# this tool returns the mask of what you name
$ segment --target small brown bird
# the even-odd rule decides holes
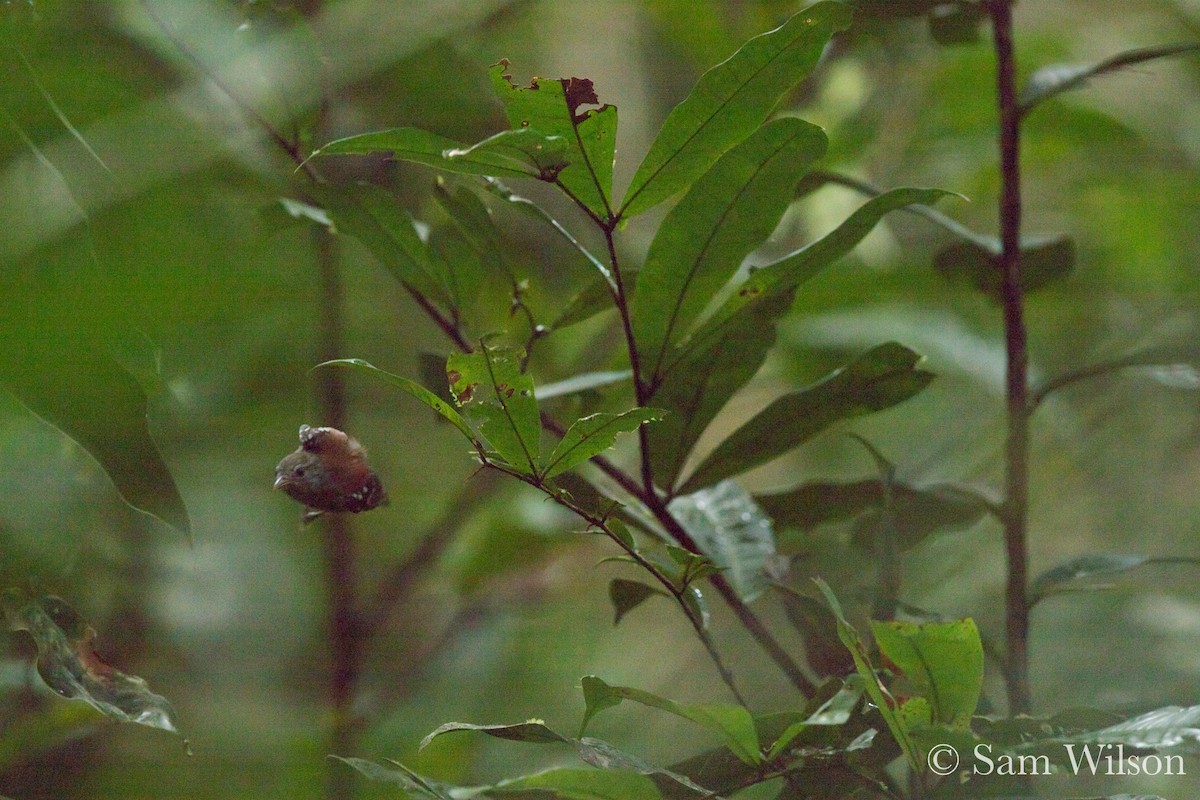
[[[299,431],[300,446],[281,460],[276,468],[275,489],[280,489],[309,509],[304,516],[306,523],[326,512],[360,512],[370,510],[388,502],[388,496],[378,476],[368,465],[365,450],[356,440],[337,428],[301,425]]]

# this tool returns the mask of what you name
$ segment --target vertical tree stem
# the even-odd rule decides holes
[[[1007,360],[1006,387],[1008,429],[1006,452],[1006,487],[1003,511],[1005,548],[1007,560],[1006,623],[1008,659],[1006,675],[1010,714],[1029,713],[1031,700],[1028,677],[1027,535],[1030,407],[1028,395],[1027,342],[1021,282],[1020,247],[1021,204],[1019,158],[1020,109],[1017,100],[1011,0],[995,0],[988,5],[994,31],[1000,123],[999,141],[1001,176],[1000,219],[1002,290]]]
[[[357,729],[352,707],[359,671],[359,621],[357,613],[355,551],[350,522],[345,514],[323,515],[322,540],[327,596],[327,639],[330,649],[329,699],[331,719],[329,753],[348,756],[354,752]],[[344,311],[336,241],[327,230],[314,228],[315,246],[319,278],[321,362],[343,356]],[[346,404],[343,374],[339,369],[317,370],[321,424],[345,428]],[[353,796],[355,772],[335,764],[329,773],[328,800],[349,800]]]

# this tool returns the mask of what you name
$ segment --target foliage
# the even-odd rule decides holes
[[[1052,796],[1062,784],[967,768],[968,753],[1080,772],[1075,748],[1125,747],[1134,761],[1195,751],[1198,705],[1177,705],[1032,714],[1029,650],[1056,647],[1030,635],[1030,620],[1073,592],[1110,590],[1136,570],[1198,562],[1145,547],[1079,545],[1030,579],[1026,571],[1030,535],[1038,531],[1032,421],[1050,413],[1067,387],[1124,370],[1185,370],[1196,361],[1194,347],[1128,341],[1118,357],[1058,358],[1049,378],[1028,363],[1039,297],[1064,304],[1095,246],[1081,233],[1023,234],[1016,131],[1047,123],[1067,93],[1125,68],[1193,53],[1194,43],[1135,48],[1084,66],[1042,66],[1015,92],[1009,2],[893,3],[859,1],[803,7],[702,73],[632,161],[607,87],[582,77],[516,79],[517,58],[437,86],[434,96],[490,92],[501,113],[451,126],[420,122],[337,137],[312,118],[312,138],[284,134],[266,100],[198,53],[150,4],[125,10],[159,29],[159,45],[201,68],[229,103],[291,160],[296,175],[262,217],[312,241],[322,291],[312,315],[291,329],[316,329],[320,355],[294,356],[293,387],[314,380],[324,415],[345,418],[347,389],[366,398],[393,471],[421,471],[428,487],[467,481],[409,552],[386,546],[367,556],[341,517],[321,530],[328,605],[331,798],[349,798],[356,774],[385,796],[623,798],[767,796],[916,798]],[[402,687],[429,654],[390,649],[383,634],[401,609],[428,625],[413,596],[417,580],[457,562],[462,605],[430,652],[459,636],[502,597],[541,596],[550,569],[525,569],[600,543],[614,625],[685,629],[708,664],[692,664],[678,693],[585,674],[577,736],[539,718],[510,723],[445,722],[400,761],[366,759],[364,674],[374,668]],[[68,242],[17,239],[4,248],[0,328],[17,347],[0,348],[0,379],[20,404],[83,448],[127,505],[190,535],[193,524],[176,481],[188,466],[170,464],[147,417],[167,383],[137,343],[142,325],[175,325],[148,312],[124,316],[115,290],[90,306],[97,271],[124,246],[101,238],[82,189],[60,180],[76,216]],[[846,50],[921,17],[938,44],[958,47],[994,37],[1000,78],[1001,174],[982,189],[1002,197],[999,235],[979,233],[948,215],[964,212],[959,183],[881,189],[840,171],[864,120],[810,122],[795,105]],[[888,275],[854,289],[837,266],[889,220],[906,253],[916,225],[935,224],[943,238],[922,253],[945,282],[918,291],[962,300],[983,320],[970,335],[1004,341],[1004,479],[937,457],[927,478],[906,448],[934,418],[944,427],[986,427],[949,403],[961,378],[896,311],[823,339],[804,326],[832,293],[847,292],[851,311],[877,314],[876,299],[908,285]],[[97,631],[55,593],[8,590],[4,613],[14,641],[33,641],[41,683],[110,719],[176,731],[172,704],[96,652]],[[923,558],[950,548],[984,552],[970,537],[980,526],[1003,530],[1008,593],[1002,602],[966,584],[971,604],[919,590]],[[60,719],[28,678],[11,691],[28,705],[0,728],[0,776],[100,724],[96,714]],[[482,783],[460,754],[484,746],[463,741],[502,740],[575,755],[584,766],[525,757],[505,776]],[[345,344],[355,313],[381,314],[383,292],[409,296],[431,335],[380,345],[369,321]],[[587,734],[602,719],[664,712],[682,733],[676,747],[614,744]],[[104,151],[72,123],[17,44],[15,61],[88,169],[114,174]],[[824,234],[795,233],[816,189],[829,184],[864,196],[828,212]],[[289,47],[353,4],[312,20],[250,2]],[[340,270],[360,257],[383,267],[377,288],[344,305]],[[876,469],[849,477],[838,432],[853,424]],[[13,116],[26,159],[62,175]],[[470,676],[454,687],[451,719],[469,713]],[[247,376],[248,394],[276,395],[270,377]],[[3,580],[37,586],[35,570],[16,566]],[[339,66],[323,74],[337,86],[362,77]],[[965,758],[961,771],[941,768],[946,746]],[[729,644],[731,627],[757,649],[743,654]],[[488,711],[519,719],[515,696]],[[520,488],[487,513],[489,493]],[[770,679],[750,671],[751,659],[778,669]],[[959,434],[948,439],[959,452],[979,443]],[[785,681],[788,693],[762,691],[764,680]],[[300,280],[286,268],[280,283],[293,293]],[[422,470],[421,441],[439,458]],[[202,418],[187,429],[197,436],[215,428]],[[683,700],[707,680],[709,697]]]

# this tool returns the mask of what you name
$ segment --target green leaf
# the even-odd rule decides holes
[[[1031,606],[1052,595],[1066,592],[1109,587],[1081,584],[1095,578],[1110,578],[1149,564],[1200,564],[1200,559],[1183,557],[1154,557],[1143,555],[1115,554],[1090,554],[1073,558],[1042,573],[1032,583],[1029,594]]]
[[[502,61],[489,70],[493,85],[503,104],[510,124],[515,131],[534,129],[561,139],[566,144],[565,155],[568,166],[557,174],[557,180],[575,199],[603,220],[610,216],[612,178],[618,111],[610,104],[582,112],[580,106],[600,104],[591,80],[583,78],[533,81],[530,87],[516,87],[507,73],[508,61]]]
[[[533,170],[533,174],[543,178],[556,175],[567,165],[568,142],[560,136],[553,136],[533,128],[523,128],[515,130],[501,131],[473,145],[460,148],[452,148],[445,151],[445,157],[451,161],[459,159],[477,160],[482,156],[495,156],[513,163],[515,169]]]
[[[771,234],[793,197],[795,186],[810,164],[826,151],[825,133],[815,126],[796,118],[784,118],[764,125],[738,145],[724,154],[694,185],[664,219],[652,243],[640,274],[632,311],[632,326],[645,381],[653,388],[669,348],[682,337],[718,291],[735,272],[745,257]]]
[[[929,703],[933,721],[961,729],[968,729],[982,690],[984,653],[978,630],[973,620],[968,618],[963,620],[917,624],[897,621],[872,622],[872,631],[881,653],[895,665]]]
[[[419,774],[397,762],[391,762],[395,767],[390,768],[365,759],[332,755],[331,757],[351,767],[370,780],[381,783],[391,784],[399,787],[410,797],[420,798],[424,800],[451,800],[451,792],[459,788],[434,781]],[[463,800],[464,796],[461,792],[455,792],[453,796],[457,800]]]
[[[742,473],[789,451],[836,422],[882,410],[903,402],[923,389],[932,379],[932,374],[915,367],[922,357],[895,342],[877,346],[810,387],[781,397],[733,433],[706,458],[684,484],[683,492],[710,485],[725,478]]]
[[[111,719],[143,725],[177,733],[173,710],[165,698],[152,692],[144,679],[124,673],[104,661],[95,651],[96,631],[65,601],[53,595],[26,601],[17,590],[10,590],[2,596],[4,617],[9,631],[28,631],[37,646],[37,672],[48,687],[65,698],[81,700]]]
[[[614,626],[618,624],[624,616],[645,601],[656,595],[667,596],[664,592],[641,582],[617,578],[611,581],[609,587],[609,596],[614,608]]]
[[[1050,394],[1064,387],[1085,379],[1109,374],[1120,369],[1142,367],[1173,367],[1179,365],[1186,365],[1194,368],[1200,365],[1200,347],[1193,343],[1181,345],[1158,345],[1145,348],[1114,359],[1103,361],[1070,371],[1034,388],[1031,403],[1036,407]]]
[[[612,286],[608,271],[598,276],[587,284],[569,300],[550,327],[557,330],[582,322],[598,314],[615,308],[612,296]],[[633,296],[639,272],[632,270],[622,272],[624,287],[627,294]]]
[[[934,260],[934,268],[950,282],[960,281],[968,283],[998,303],[1002,298],[1002,273],[999,263],[1000,241],[988,237],[989,247],[973,241],[962,241],[951,244],[937,253]],[[1068,276],[1073,270],[1075,262],[1075,243],[1067,233],[1048,236],[1023,238],[1021,244],[1021,285],[1023,292],[1029,293]]]
[[[766,756],[767,762],[775,759],[802,733],[811,726],[840,726],[846,723],[861,700],[864,691],[862,680],[848,680],[835,695],[827,700],[810,716],[791,725],[780,734],[772,745]]]
[[[733,55],[701,76],[686,99],[671,111],[630,183],[620,214],[627,218],[653,207],[696,181],[723,153],[764,123],[783,95],[812,71],[832,34],[850,26],[851,10],[841,3],[821,2],[799,12],[781,27],[751,39]]]
[[[338,231],[357,239],[396,279],[437,303],[451,306],[451,295],[426,245],[418,235],[413,219],[393,195],[381,187],[369,184],[357,184],[339,187],[317,187],[314,191],[324,203]]]
[[[1200,50],[1200,43],[1191,42],[1128,50],[1093,64],[1083,65],[1058,64],[1039,68],[1029,79],[1021,94],[1020,107],[1022,114],[1027,113],[1038,104],[1055,95],[1082,87],[1089,79],[1130,66],[1165,57],[1183,54]]]
[[[712,487],[672,499],[667,508],[690,535],[703,554],[722,570],[739,597],[746,601],[755,599],[769,584],[763,568],[775,555],[775,543],[771,521],[754,502],[752,497],[735,481],[724,481]]]
[[[654,408],[638,408],[622,413],[600,412],[578,419],[572,424],[545,463],[542,479],[548,479],[572,468],[613,446],[618,433],[634,431],[644,423],[662,418],[662,411]]]
[[[191,538],[189,515],[171,472],[163,459],[148,427],[148,397],[134,376],[111,355],[85,340],[86,331],[70,334],[40,329],[24,330],[19,339],[12,336],[0,312],[0,334],[9,343],[0,357],[0,385],[9,390],[27,409],[75,441],[98,462],[126,504],[173,527]]]
[[[903,724],[897,713],[899,704],[880,680],[871,661],[868,651],[856,629],[848,622],[837,598],[830,587],[821,578],[813,578],[814,582],[825,598],[836,620],[839,638],[851,654],[858,674],[864,682],[865,690],[880,713],[912,769],[919,774],[924,772],[926,764],[910,737],[908,728]]]
[[[471,441],[475,441],[475,434],[460,414],[449,404],[418,383],[404,377],[384,371],[361,359],[337,359],[318,364],[316,368],[328,366],[351,368],[379,379],[406,392],[436,412],[452,424]]]
[[[544,400],[592,391],[602,388],[629,381],[632,376],[631,370],[619,370],[615,371],[603,371],[583,373],[569,378],[540,386],[537,391],[538,400]]]
[[[457,403],[471,419],[476,421],[483,436],[508,464],[526,475],[538,475],[540,470],[540,420],[532,377],[521,372],[521,357],[519,352],[510,348],[492,348],[484,345],[479,352],[451,354],[447,362],[447,375]]]
[[[871,529],[873,520],[868,516],[876,513],[883,501],[883,486],[877,478],[850,482],[812,482],[779,494],[756,496],[756,500],[779,526],[811,530],[819,525],[864,515],[867,521],[857,530]],[[896,481],[891,486],[895,527],[900,548],[910,548],[935,532],[963,530],[976,524],[991,508],[989,501],[971,489],[951,484],[933,484],[922,488]]]
[[[466,149],[458,142],[417,128],[397,128],[347,137],[333,141],[314,151],[309,158],[334,155],[363,155],[382,152],[390,153],[394,159],[421,164],[456,173],[497,177],[536,177],[536,171],[514,164],[510,159],[494,152],[482,151],[469,156],[447,157],[446,152]]]
[[[652,401],[667,412],[662,421],[648,429],[650,461],[656,482],[674,489],[687,459],[704,431],[732,396],[757,373],[776,339],[774,320],[791,304],[792,294],[776,296],[775,301],[757,304],[738,317],[737,324],[726,327],[719,342],[708,349],[695,351],[684,361],[675,365],[656,389]]]
[[[595,676],[585,676],[581,682],[586,706],[581,728],[581,736],[590,720],[601,711],[618,705],[624,700],[629,700],[682,717],[719,734],[727,747],[745,763],[758,764],[762,759],[754,720],[743,706],[723,704],[685,705],[632,687],[611,686]]]
[[[582,760],[591,765],[600,769],[629,771],[648,776],[660,775],[698,794],[709,794],[708,791],[687,777],[671,770],[654,766],[635,756],[623,751],[604,741],[591,737],[583,737],[576,741],[576,748]]]
[[[493,737],[516,741],[535,743],[571,743],[570,739],[562,736],[549,728],[541,720],[530,720],[522,723],[512,724],[484,725],[458,722],[444,723],[422,739],[418,749],[422,750],[438,737],[450,732],[465,731],[481,732]]]
[[[647,777],[636,772],[561,768],[499,782],[492,790],[499,793],[541,791],[551,792],[552,796],[566,800],[659,800],[661,796],[654,783]]]
[[[913,188],[898,188],[879,195],[866,202],[829,234],[797,251],[769,264],[756,268],[715,314],[696,331],[672,356],[664,370],[669,374],[686,360],[693,362],[716,354],[730,328],[752,326],[751,318],[758,316],[773,320],[787,311],[794,290],[849,252],[890,212],[914,205],[922,206],[931,204],[952,193],[937,189]]]

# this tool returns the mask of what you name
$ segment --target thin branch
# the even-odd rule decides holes
[[[997,68],[997,87],[1000,121],[999,143],[1001,176],[1000,221],[1002,292],[1007,360],[1006,391],[1008,430],[1006,452],[1006,482],[1004,509],[1004,536],[1007,561],[1006,624],[1008,659],[1006,678],[1010,714],[1029,713],[1031,703],[1028,673],[1029,609],[1027,595],[1028,571],[1028,545],[1027,541],[1030,403],[1029,398],[1027,339],[1021,283],[1020,232],[1022,212],[1019,161],[1019,143],[1021,111],[1017,95],[1011,0],[993,0],[986,5],[992,20]]]

